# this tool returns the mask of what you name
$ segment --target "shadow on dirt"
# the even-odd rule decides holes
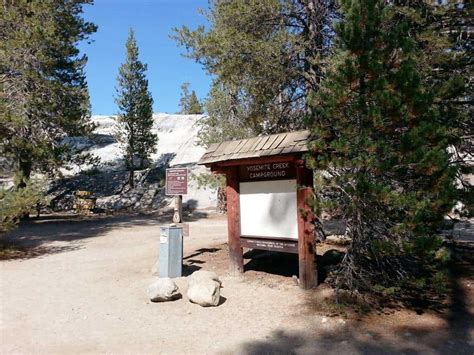
[[[451,267],[450,281],[451,289],[443,309],[427,307],[421,311],[407,308],[383,310],[373,309],[366,312],[357,311],[350,316],[350,320],[339,323],[340,318],[327,317],[327,323],[316,326],[312,331],[302,333],[285,330],[274,331],[267,339],[250,342],[243,344],[241,354],[316,354],[320,353],[335,354],[447,354],[474,354],[474,348],[474,265],[470,262],[472,253],[464,258],[460,258]],[[293,272],[297,272],[297,260],[294,255],[275,257],[274,253],[251,251],[244,255],[250,260],[244,269],[262,271],[286,276],[292,272],[282,271],[284,267],[293,267]],[[329,286],[306,293],[306,306],[300,311],[304,314],[326,314],[321,304],[326,295],[333,294]],[[340,307],[335,314],[344,315],[347,309]],[[284,262],[290,263],[282,268]]]
[[[399,329],[394,333],[388,335],[386,330],[380,330],[380,332],[366,331],[355,324],[329,330],[324,330],[313,336],[282,330],[273,332],[271,336],[265,340],[249,342],[242,346],[241,354],[354,354],[452,354],[467,355],[473,353],[474,347],[466,340],[458,337],[458,333],[449,330],[449,326],[441,328],[422,328],[406,326],[397,328]],[[464,325],[465,329],[469,329],[469,325]]]
[[[244,266],[244,271],[254,271],[263,272],[271,274],[289,277],[294,275],[298,275],[298,255],[296,254],[285,253],[256,250],[250,250],[244,254],[244,259],[250,259]]]
[[[201,248],[194,251],[196,252],[183,258],[183,260],[185,260],[197,257],[207,253],[213,253],[217,252],[221,250],[220,248]]]
[[[182,267],[182,276],[185,277],[189,276],[195,272],[201,269],[201,267],[193,264],[190,264],[184,263]]]
[[[257,250],[254,249],[249,251],[244,254],[244,259],[250,259],[245,265],[243,270],[248,271],[254,271],[287,277],[298,276],[299,272],[298,261],[298,254],[276,252]],[[323,283],[327,275],[327,266],[338,263],[337,261],[330,261],[329,265],[325,265],[326,260],[328,245],[325,249],[319,248],[317,258],[318,262],[317,266],[318,278],[319,283]],[[335,249],[329,249],[330,252]]]
[[[192,273],[201,269],[205,266],[210,255],[223,251],[221,248],[201,248],[196,250],[191,254],[184,257],[183,260],[183,268],[182,270],[183,276],[190,276]]]
[[[83,240],[100,236],[115,228],[132,228],[136,226],[158,226],[170,223],[172,219],[172,212],[161,214],[156,213],[147,214],[95,215],[91,216],[67,215],[48,215],[22,222],[17,229],[2,237],[0,244],[0,260],[19,259],[27,259],[52,254],[77,250],[82,248]],[[197,220],[189,217],[188,221]]]

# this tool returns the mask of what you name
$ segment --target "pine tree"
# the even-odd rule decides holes
[[[429,4],[423,1],[410,3],[410,7],[417,9],[412,15],[417,27],[414,37],[420,47],[419,68],[423,75],[423,81],[438,93],[434,103],[440,112],[442,118],[450,127],[449,136],[450,148],[454,154],[452,159],[460,166],[457,177],[458,183],[458,200],[465,205],[461,210],[462,214],[468,217],[474,216],[474,192],[473,187],[469,180],[469,174],[473,174],[473,166],[474,146],[472,142],[474,131],[473,95],[471,74],[473,70],[473,39],[471,34],[474,23],[474,5],[466,1],[455,1],[449,0],[440,5]]]
[[[118,140],[122,145],[126,167],[129,171],[129,183],[130,187],[134,187],[134,172],[138,166],[142,167],[150,159],[150,155],[156,151],[157,135],[152,133],[153,121],[153,113],[152,109],[153,101],[151,94],[148,89],[148,81],[146,77],[147,66],[139,60],[139,52],[134,33],[131,28],[126,44],[126,62],[120,66],[119,70],[117,93],[115,100],[120,111],[116,119],[117,125],[116,135]]]
[[[179,105],[180,109],[179,113],[182,114],[188,114],[189,112],[189,103],[190,99],[189,88],[189,83],[186,82],[181,85],[181,91]]]
[[[335,2],[331,0],[267,0],[257,1],[237,0],[233,1],[218,0],[210,2],[210,9],[205,13],[211,26],[207,31],[203,25],[192,31],[185,26],[175,30],[175,39],[187,49],[186,56],[200,62],[207,72],[215,78],[212,91],[206,101],[214,107],[221,101],[223,91],[230,94],[225,100],[232,102],[232,122],[239,121],[236,127],[244,127],[243,132],[251,131],[254,135],[279,132],[302,128],[305,124],[304,119],[308,107],[306,103],[308,93],[318,88],[322,75],[321,68],[327,55],[332,35],[332,22],[334,15]],[[216,126],[205,129],[209,134],[227,131],[226,116],[216,117],[208,121]],[[213,141],[226,139],[218,136],[210,138]],[[206,111],[209,115],[213,114],[207,106]]]
[[[181,85],[181,95],[179,104],[180,108],[179,114],[202,114],[204,110],[203,109],[201,103],[200,103],[194,90],[189,94],[189,83],[186,82]]]
[[[25,187],[18,189],[13,188],[8,190],[6,189],[0,188],[0,236],[12,229],[19,221],[21,217],[27,215],[40,204],[45,202],[42,189],[38,183],[30,180]]]
[[[194,90],[192,90],[189,100],[189,114],[201,114],[203,113],[203,109],[200,103]]]
[[[81,19],[83,4],[92,4],[89,0],[66,1],[60,0],[31,1],[23,0],[4,0],[0,17],[0,154],[13,162],[17,188],[25,188],[33,172],[54,173],[68,162],[77,157],[73,149],[65,143],[64,138],[70,135],[83,135],[90,132],[89,109],[89,100],[84,71],[87,57],[80,54],[77,43],[87,38],[96,31],[96,26]]]
[[[229,140],[237,138],[247,138],[253,136],[254,132],[252,127],[240,119],[245,115],[243,106],[236,96],[235,91],[229,90],[225,85],[214,82],[210,90],[208,97],[204,103],[205,105],[207,114],[198,121],[199,128],[198,137],[199,144],[206,147],[213,143],[217,143],[225,140]]]
[[[321,90],[311,99],[314,110],[313,125],[313,140],[310,145],[312,155],[308,162],[311,167],[324,171],[318,178],[318,195],[316,209],[319,214],[322,209],[337,209],[348,224],[348,232],[353,241],[341,267],[331,278],[337,286],[364,291],[406,286],[422,279],[424,285],[433,285],[434,280],[442,279],[438,273],[435,277],[434,250],[440,245],[436,234],[444,215],[454,205],[456,165],[452,163],[448,147],[450,139],[450,125],[442,117],[437,101],[439,93],[426,83],[418,62],[422,58],[415,34],[418,28],[413,15],[417,10],[413,7],[389,4],[382,0],[343,0],[341,9],[345,19],[337,27],[335,65],[330,70]]]

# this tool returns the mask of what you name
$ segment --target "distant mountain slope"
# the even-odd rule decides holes
[[[148,169],[136,172],[137,186],[133,189],[127,191],[126,176],[120,144],[114,139],[114,131],[115,121],[113,116],[93,116],[92,120],[96,126],[92,139],[77,137],[68,140],[76,147],[99,158],[100,162],[97,167],[85,166],[77,166],[68,171],[64,171],[66,178],[54,184],[50,192],[61,208],[72,208],[73,192],[80,189],[91,191],[98,197],[97,203],[99,207],[107,209],[156,209],[170,204],[171,198],[164,196],[163,181],[165,168],[174,166],[187,167],[191,175],[205,172],[206,168],[195,165],[206,151],[203,147],[197,145],[197,136],[199,128],[197,124],[202,115],[184,115],[159,113],[153,115],[154,121],[153,131],[158,135],[157,151],[152,157],[152,166]],[[200,189],[191,176],[187,195],[183,197],[183,202],[189,206],[198,209],[214,209],[216,205],[216,191],[209,189]]]
[[[203,115],[190,115],[168,114],[159,113],[153,115],[154,121],[153,132],[158,135],[157,153],[152,156],[153,160],[158,160],[165,154],[173,154],[174,158],[170,161],[170,166],[195,164],[205,152],[204,148],[196,144],[198,131],[197,122]],[[118,143],[115,143],[94,149],[93,153],[101,158],[102,162],[112,162],[121,159],[120,147]],[[114,125],[115,123],[113,116],[93,116],[92,119],[97,126],[95,133],[106,136],[113,136]]]

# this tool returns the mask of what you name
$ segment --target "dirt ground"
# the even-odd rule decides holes
[[[217,271],[223,282],[221,305],[214,308],[202,308],[186,300],[187,281],[185,277],[176,279],[184,298],[173,302],[152,304],[147,298],[147,286],[154,279],[151,270],[158,257],[159,226],[168,222],[157,214],[85,217],[65,216],[43,217],[24,224],[7,238],[13,248],[0,263],[0,354],[26,353],[71,354],[78,353],[254,354],[366,354],[394,353],[421,354],[474,354],[474,282],[472,277],[463,276],[456,280],[455,306],[442,312],[391,311],[386,314],[373,313],[354,320],[316,314],[323,291],[303,291],[296,284],[297,265],[294,257],[268,253],[250,253],[246,263],[246,272],[237,278],[227,273],[226,224],[224,217],[203,216],[190,222],[190,236],[184,240],[185,258],[184,274],[188,275],[199,269]]]

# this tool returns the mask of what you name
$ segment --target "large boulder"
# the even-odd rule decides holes
[[[203,280],[196,281],[196,280],[190,283],[187,293],[187,296],[190,302],[197,304],[204,307],[215,306],[219,305],[220,297],[220,283],[216,281],[209,279],[201,279]]]
[[[152,302],[162,302],[171,301],[179,298],[182,296],[179,292],[178,287],[170,278],[159,278],[148,287],[148,296]]]
[[[200,270],[193,273],[189,278],[189,286],[187,296],[190,302],[198,304],[204,307],[213,306],[218,306],[220,299],[220,292],[221,282],[217,274],[213,272]]]

